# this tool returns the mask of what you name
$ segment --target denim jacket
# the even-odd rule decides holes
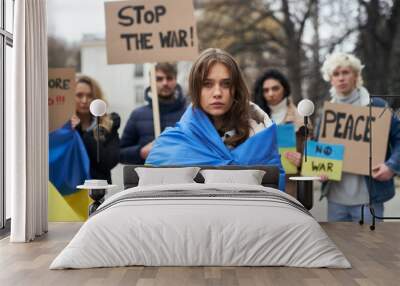
[[[385,164],[396,174],[400,174],[400,120],[394,113],[391,118],[387,152],[386,155]],[[391,199],[395,195],[395,191],[394,178],[386,181],[379,181],[372,178],[370,187],[369,180],[369,176],[364,176],[366,181],[367,186],[370,194],[371,203],[382,203],[387,201]],[[388,105],[386,101],[380,98],[372,98],[372,107],[387,107]],[[321,199],[326,196],[327,196],[328,190],[326,187],[327,183],[326,182],[322,184]],[[319,132],[320,121],[319,121],[317,132]],[[389,109],[384,112],[393,112]],[[320,135],[317,133],[317,139]]]

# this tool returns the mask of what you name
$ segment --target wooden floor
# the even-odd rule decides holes
[[[81,285],[138,285],[142,286],[165,285],[169,286],[190,285],[309,285],[400,285],[400,222],[386,222],[378,225],[376,231],[370,231],[367,225],[362,226],[352,223],[321,224],[327,233],[343,252],[354,268],[348,270],[328,269],[312,269],[281,267],[132,267],[77,270],[48,270],[49,264],[68,242],[80,227],[81,223],[50,223],[49,233],[43,237],[31,243],[25,244],[11,244],[7,238],[0,241],[0,286],[17,285],[66,285],[70,286]]]

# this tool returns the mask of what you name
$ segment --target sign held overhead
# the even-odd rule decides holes
[[[192,1],[156,0],[140,0],[136,1],[105,2],[106,28],[106,37],[108,64],[139,63],[167,61],[192,60],[198,56],[198,42],[196,34],[194,12]]]

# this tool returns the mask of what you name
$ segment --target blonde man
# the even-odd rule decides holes
[[[369,204],[371,197],[371,203],[378,217],[383,217],[384,208],[383,203],[389,200],[394,196],[395,190],[393,176],[400,173],[400,121],[394,116],[392,116],[388,145],[388,152],[385,162],[372,167],[372,186],[369,190],[368,177],[349,173],[343,173],[341,182],[335,182],[331,181],[323,183],[322,196],[327,196],[328,202],[328,221],[359,221],[361,216],[360,206]],[[330,94],[332,98],[332,102],[357,106],[369,106],[369,93],[363,85],[363,81],[361,73],[363,66],[358,58],[350,54],[340,53],[335,53],[328,56],[323,64],[321,71],[324,79],[331,84]],[[372,102],[372,106],[383,107],[387,105],[385,101],[379,98],[374,98]],[[365,219],[368,223],[372,220],[369,210],[365,214]]]

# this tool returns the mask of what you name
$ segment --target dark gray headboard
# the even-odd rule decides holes
[[[210,169],[233,170],[239,170],[252,169],[265,170],[266,172],[263,178],[262,183],[263,186],[270,187],[278,189],[279,181],[279,171],[278,167],[274,166],[263,166],[259,165],[251,166],[239,166],[230,165],[226,166],[197,166],[203,169]],[[139,178],[135,170],[133,170],[137,167],[157,168],[176,167],[189,167],[187,166],[154,166],[132,165],[125,165],[123,170],[124,185],[124,189],[135,187],[138,185]],[[195,181],[199,183],[204,183],[204,179],[200,173],[195,177]]]

